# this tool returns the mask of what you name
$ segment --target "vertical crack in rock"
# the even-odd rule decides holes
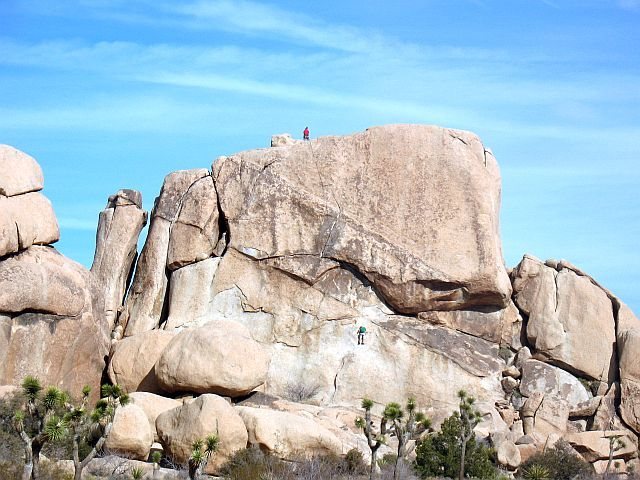
[[[330,403],[333,403],[335,396],[337,392],[337,385],[338,377],[344,368],[347,357],[348,356],[346,356],[342,358],[340,366],[336,372],[335,377],[334,375],[333,385],[334,389],[332,394],[331,397]]]
[[[554,283],[555,289],[555,301],[554,312],[557,313],[558,311],[559,303],[560,301],[559,296],[558,275],[559,272],[553,272]]]
[[[216,246],[222,240],[224,239],[224,247],[222,251],[216,253],[221,257],[225,255],[229,246],[231,241],[231,237],[230,228],[229,222],[222,208],[220,199],[220,195],[217,186],[217,177],[214,177],[212,172],[211,175],[214,189],[216,196],[216,203],[218,211],[218,221],[219,233]]]

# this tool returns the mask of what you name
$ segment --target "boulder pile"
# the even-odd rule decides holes
[[[535,452],[563,438],[598,470],[609,457],[609,437],[622,438],[626,447],[613,452],[619,467],[637,463],[640,426],[640,323],[627,306],[588,275],[564,260],[541,261],[527,254],[512,271],[504,266],[499,233],[500,171],[491,151],[472,133],[430,126],[397,125],[373,128],[350,136],[293,141],[285,135],[275,136],[271,147],[217,158],[211,168],[169,173],[151,212],[149,230],[140,256],[135,262],[137,238],[147,219],[138,192],[124,190],[111,197],[100,217],[96,255],[90,274],[76,266],[72,276],[67,260],[48,260],[51,281],[29,273],[35,255],[56,255],[50,247],[20,245],[52,242],[51,238],[28,226],[30,240],[0,241],[0,247],[10,249],[0,264],[25,286],[0,292],[0,336],[22,316],[65,315],[64,319],[88,315],[113,337],[106,370],[109,378],[132,394],[133,406],[120,416],[136,420],[114,424],[113,449],[143,459],[154,445],[179,462],[186,461],[193,440],[218,431],[222,451],[208,467],[212,472],[235,451],[253,443],[284,458],[319,452],[344,453],[354,447],[368,454],[364,438],[353,425],[363,398],[373,399],[378,415],[386,403],[414,398],[437,425],[456,408],[459,389],[475,397],[484,419],[475,430],[479,437],[495,446],[499,462],[513,470]],[[55,293],[50,300],[22,298],[30,289],[42,291],[40,281],[69,294],[63,310],[54,303],[63,293]],[[0,202],[41,187],[36,174],[21,188],[0,185]],[[0,370],[0,383],[16,384],[25,370],[8,374]],[[357,345],[356,330],[366,326],[365,345]],[[3,229],[14,221],[0,213]],[[10,357],[4,369],[23,364]],[[95,339],[105,353],[102,332]],[[69,347],[64,355],[78,355]]]

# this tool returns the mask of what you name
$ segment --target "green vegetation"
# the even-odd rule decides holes
[[[192,452],[188,462],[189,470],[189,478],[192,480],[197,480],[202,473],[211,457],[219,448],[219,437],[212,433],[203,440],[196,440],[192,446]]]
[[[549,473],[547,478],[555,480],[570,480],[577,477],[586,476],[594,472],[591,465],[575,454],[570,446],[564,442],[560,441],[552,448],[548,449],[543,452],[535,454],[520,466],[520,471],[525,479],[538,480],[546,477],[527,477],[526,475],[534,475],[530,472],[540,472],[544,470]]]
[[[368,478],[373,479],[377,462],[377,450],[386,443],[386,435],[389,434],[396,437],[398,446],[394,467],[394,480],[398,480],[403,463],[416,446],[410,442],[417,439],[430,425],[430,421],[420,412],[416,411],[415,399],[409,398],[406,405],[406,412],[398,403],[392,402],[385,406],[378,430],[374,430],[371,415],[371,410],[374,404],[372,400],[364,398],[362,402],[362,407],[365,412],[364,418],[360,417],[356,419],[356,426],[362,429],[371,453],[371,460]]]
[[[111,429],[113,417],[117,408],[127,402],[128,398],[118,386],[104,385],[102,389],[103,397],[89,415],[86,409],[91,390],[88,386],[83,387],[81,400],[75,403],[69,395],[56,387],[50,387],[44,390],[39,380],[31,376],[26,376],[22,383],[21,394],[5,402],[0,410],[0,435],[4,438],[11,431],[18,436],[22,452],[18,453],[14,436],[12,442],[7,437],[7,454],[0,457],[13,459],[24,457],[21,476],[22,480],[48,478],[52,475],[44,471],[39,461],[44,448],[59,445],[67,455],[73,458],[75,472],[73,478],[79,480],[85,466],[101,449]],[[13,414],[10,422],[11,428],[7,429],[7,405],[13,406]]]
[[[459,394],[459,411],[455,412],[443,422],[440,432],[428,436],[420,442],[416,450],[416,469],[422,478],[442,476],[461,479],[467,477],[486,479],[492,479],[498,477],[499,473],[492,462],[493,453],[492,449],[477,442],[473,430],[480,420],[481,416],[474,406],[474,399],[461,390]]]

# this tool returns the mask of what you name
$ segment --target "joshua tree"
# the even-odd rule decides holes
[[[613,457],[615,452],[622,449],[626,447],[625,442],[621,439],[621,435],[612,435],[608,437],[609,443],[609,453],[608,460],[604,474],[605,478],[609,472],[613,461]]]
[[[394,468],[394,480],[398,480],[400,473],[399,465],[404,463],[407,456],[412,452],[415,447],[415,443],[409,443],[413,440],[416,440],[424,431],[430,427],[430,420],[421,412],[416,412],[416,406],[415,399],[409,398],[406,405],[406,416],[400,405],[394,402],[387,404],[383,412],[383,418],[390,422],[392,434],[397,438],[398,444],[398,448],[395,467]]]
[[[129,398],[118,385],[110,385],[104,384],[101,389],[102,397],[97,403],[90,415],[86,414],[86,407],[91,390],[90,386],[85,386],[82,391],[83,395],[80,406],[68,405],[68,410],[64,418],[72,435],[73,445],[74,480],[80,480],[82,471],[102,448],[112,428],[114,416],[118,407],[125,405],[129,402]],[[98,432],[100,436],[89,453],[84,459],[80,460],[79,453],[80,442],[91,432]]]
[[[22,480],[37,479],[40,473],[39,458],[41,450],[48,441],[55,441],[61,439],[66,433],[67,426],[65,421],[61,416],[62,409],[67,399],[67,394],[55,387],[49,387],[42,396],[42,387],[38,379],[28,375],[22,382],[22,390],[26,400],[25,410],[19,410],[15,412],[13,420],[14,427],[24,443],[25,463],[23,471]]]
[[[210,458],[219,448],[219,436],[212,434],[207,436],[205,440],[196,440],[192,445],[192,452],[189,461],[189,478],[192,480],[197,480],[206,466]]]
[[[362,407],[365,411],[365,418],[359,417],[356,420],[356,426],[362,429],[367,439],[368,445],[371,451],[371,460],[369,478],[372,480],[375,471],[377,451],[386,441],[385,436],[387,432],[387,418],[383,416],[381,420],[379,431],[376,433],[373,429],[373,422],[371,418],[371,410],[374,404],[372,400],[366,398],[362,400]]]
[[[410,441],[417,439],[419,435],[429,427],[430,423],[423,413],[416,411],[416,404],[414,398],[408,398],[406,409],[408,414],[405,418],[405,413],[399,404],[394,402],[387,404],[384,409],[378,434],[374,432],[371,417],[371,409],[374,403],[369,399],[363,399],[362,407],[365,411],[365,418],[356,418],[356,426],[362,429],[366,437],[371,453],[370,480],[372,479],[375,471],[377,450],[386,442],[385,434],[389,433],[397,438],[398,444],[397,456],[394,471],[394,480],[399,478],[400,471],[398,467],[411,452],[415,448],[415,444],[410,445]]]
[[[461,452],[460,459],[459,480],[463,480],[465,467],[465,457],[467,444],[474,435],[474,429],[482,419],[481,413],[474,408],[475,399],[467,394],[464,390],[459,390],[458,395],[460,400],[459,407],[459,416],[461,424],[460,437],[460,444]]]
[[[74,479],[79,480],[83,469],[102,447],[111,429],[114,414],[117,407],[126,403],[129,399],[118,386],[104,385],[102,391],[104,398],[99,401],[90,416],[85,412],[91,390],[89,386],[85,386],[82,391],[82,398],[79,404],[72,403],[67,393],[55,387],[50,387],[41,395],[42,388],[38,378],[28,376],[23,380],[22,389],[27,401],[25,409],[17,411],[14,415],[14,426],[25,445],[25,466],[23,472],[23,480],[39,478],[39,458],[40,452],[46,443],[59,441],[71,435],[73,445]],[[90,453],[81,462],[79,456],[79,445],[92,427],[100,435]]]

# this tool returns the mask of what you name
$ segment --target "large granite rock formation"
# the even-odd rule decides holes
[[[139,192],[127,189],[118,191],[115,195],[109,197],[106,208],[100,213],[96,239],[96,249],[91,271],[103,289],[105,300],[105,316],[110,328],[113,328],[124,300],[125,293],[131,277],[137,252],[137,243],[139,235],[147,220],[147,214],[142,208],[142,197]]]
[[[0,384],[19,385],[26,374],[38,377],[44,385],[57,385],[77,395],[85,384],[99,386],[109,350],[109,328],[104,315],[104,299],[100,282],[85,268],[60,254],[50,244],[58,240],[58,225],[50,202],[37,191],[43,188],[42,170],[34,159],[8,146],[0,146],[0,283]]]
[[[505,307],[511,292],[502,257],[498,229],[500,178],[496,161],[475,135],[465,132],[426,126],[398,125],[372,128],[362,133],[344,137],[331,137],[264,150],[254,150],[219,159],[212,166],[220,204],[231,233],[229,246],[249,257],[268,262],[288,273],[314,284],[330,268],[348,266],[367,279],[386,302],[398,313],[413,314],[430,310],[449,310],[480,306]]]
[[[72,268],[48,247],[32,247],[0,261],[0,348],[13,341],[20,330],[13,325],[22,312],[35,310],[93,322],[93,331],[114,332],[107,375],[131,393],[138,408],[136,432],[119,427],[118,446],[132,444],[130,455],[144,457],[151,436],[159,439],[167,455],[185,462],[193,440],[218,430],[224,446],[209,470],[213,471],[236,450],[253,443],[286,459],[298,448],[343,454],[353,446],[368,453],[363,437],[353,426],[363,398],[371,398],[378,415],[385,404],[413,397],[437,425],[457,407],[457,391],[464,390],[475,397],[483,418],[475,433],[495,446],[499,462],[511,471],[535,452],[564,437],[600,469],[608,430],[620,433],[628,444],[617,462],[635,462],[640,421],[639,322],[627,306],[588,275],[566,261],[540,261],[528,255],[508,276],[502,260],[498,228],[500,178],[496,161],[474,134],[436,127],[399,125],[373,128],[351,136],[322,138],[304,143],[276,136],[271,147],[218,158],[211,168],[173,172],[166,177],[152,213],[149,232],[124,304],[137,236],[146,219],[137,192],[124,190],[112,197],[101,215],[93,274]],[[22,189],[1,187],[20,196],[32,195],[38,187],[37,171]],[[0,351],[0,373],[24,362]],[[364,346],[356,342],[357,327],[367,327]],[[19,250],[24,242],[13,239],[0,245]],[[106,300],[88,287],[100,281]],[[84,340],[86,348],[101,352],[94,339]]]

